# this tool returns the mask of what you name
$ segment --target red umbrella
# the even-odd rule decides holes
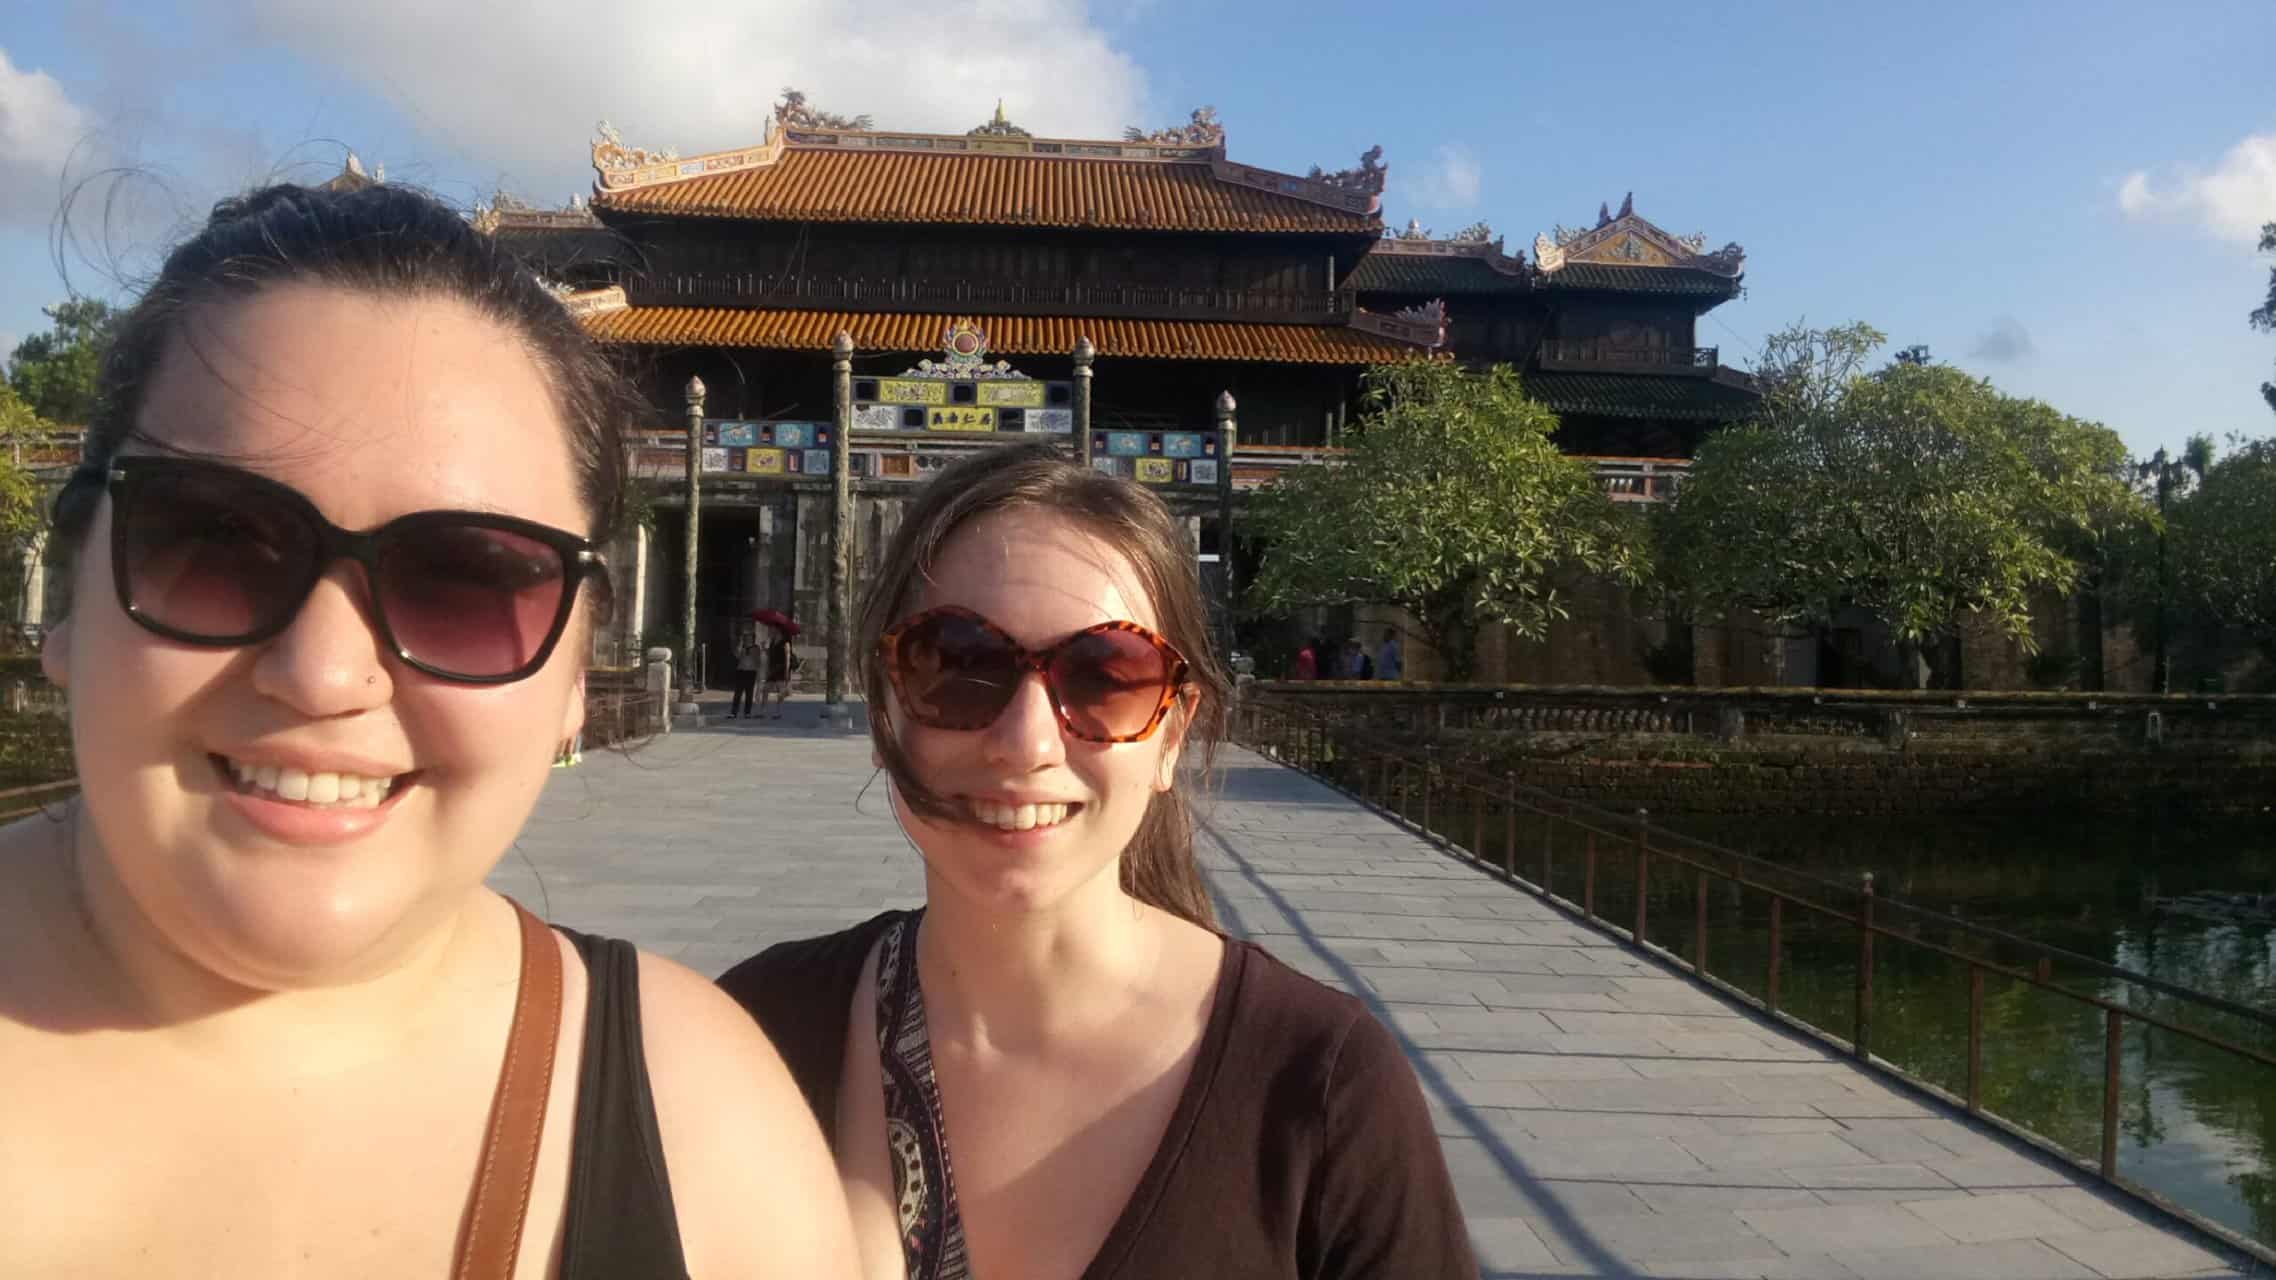
[[[788,615],[772,608],[760,608],[753,611],[750,616],[752,620],[767,625],[783,632],[788,636],[795,637],[801,633],[802,627]]]

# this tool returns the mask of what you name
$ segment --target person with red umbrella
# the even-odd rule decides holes
[[[790,691],[791,675],[798,664],[789,642],[802,628],[788,615],[770,607],[753,611],[753,620],[769,628],[771,637],[766,646],[764,671],[765,683],[760,694],[760,710],[764,711],[769,697],[773,697],[775,708],[768,718],[780,719]]]

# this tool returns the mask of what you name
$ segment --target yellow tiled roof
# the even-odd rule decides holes
[[[1430,350],[1349,327],[1231,322],[1157,321],[1093,317],[1035,316],[982,316],[990,350],[1007,355],[1067,354],[1082,336],[1090,337],[1101,357],[1362,365],[1428,359]],[[637,306],[583,315],[589,333],[602,342],[643,345],[752,347],[825,351],[840,330],[851,333],[859,350],[917,352],[938,350],[943,336],[960,317],[943,314],[869,313],[836,311]]]
[[[614,211],[803,221],[1013,225],[1138,230],[1325,232],[1372,233],[1380,228],[1379,218],[1220,179],[1209,163],[1166,163],[1017,155],[946,154],[885,150],[825,150],[788,147],[771,163],[677,181],[596,193],[594,206]]]

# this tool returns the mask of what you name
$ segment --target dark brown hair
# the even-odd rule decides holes
[[[380,183],[347,190],[277,184],[218,203],[201,231],[171,251],[157,278],[121,318],[102,365],[99,389],[77,470],[56,498],[52,519],[61,549],[71,554],[83,543],[115,453],[132,437],[152,378],[190,310],[211,301],[251,296],[268,287],[311,282],[389,297],[446,297],[469,305],[518,336],[552,388],[576,470],[590,538],[606,542],[621,518],[625,477],[624,430],[638,403],[619,373],[536,276],[458,212],[417,189]],[[596,607],[606,609],[605,583]]]
[[[1214,655],[1194,551],[1179,524],[1160,499],[1140,486],[1078,466],[1055,444],[1041,443],[989,449],[942,470],[911,501],[864,594],[855,635],[874,744],[906,805],[928,817],[955,818],[956,811],[921,782],[899,744],[879,638],[912,607],[941,550],[969,522],[992,513],[1017,510],[1050,513],[1081,527],[1127,557],[1152,605],[1160,633],[1188,660],[1191,694],[1178,705],[1187,743],[1180,769],[1206,775],[1223,730],[1231,685]],[[1152,796],[1137,831],[1121,854],[1120,883],[1133,898],[1205,927],[1214,928],[1214,912],[1194,855],[1192,816],[1183,782]]]

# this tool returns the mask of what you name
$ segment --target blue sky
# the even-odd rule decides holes
[[[631,143],[697,152],[755,141],[776,90],[796,83],[821,106],[910,129],[960,130],[983,120],[1001,95],[1012,119],[1040,133],[1095,135],[1216,105],[1236,159],[1276,168],[1342,167],[1379,142],[1392,171],[1386,216],[1447,232],[1484,218],[1518,247],[1555,223],[1580,224],[1633,189],[1638,211],[1674,232],[1746,245],[1747,295],[1703,320],[1700,340],[1744,356],[1785,323],[1864,320],[2000,384],[2115,428],[2140,452],[2198,433],[2276,434],[2257,386],[2276,374],[2276,338],[2245,326],[2268,281],[2252,229],[2276,216],[2276,6],[2265,2],[1804,5],[1569,5],[1132,0],[1111,8],[1042,0],[684,0],[663,7],[594,0],[396,0],[379,7],[310,0],[77,0],[70,4],[0,3],[0,336],[11,346],[65,290],[50,251],[60,181],[119,164],[142,173],[109,208],[83,199],[70,222],[85,253],[67,254],[72,285],[109,294],[214,197],[270,174],[328,176],[346,144],[399,176],[469,201],[500,187],[548,204],[588,187],[591,127],[607,116]]]

